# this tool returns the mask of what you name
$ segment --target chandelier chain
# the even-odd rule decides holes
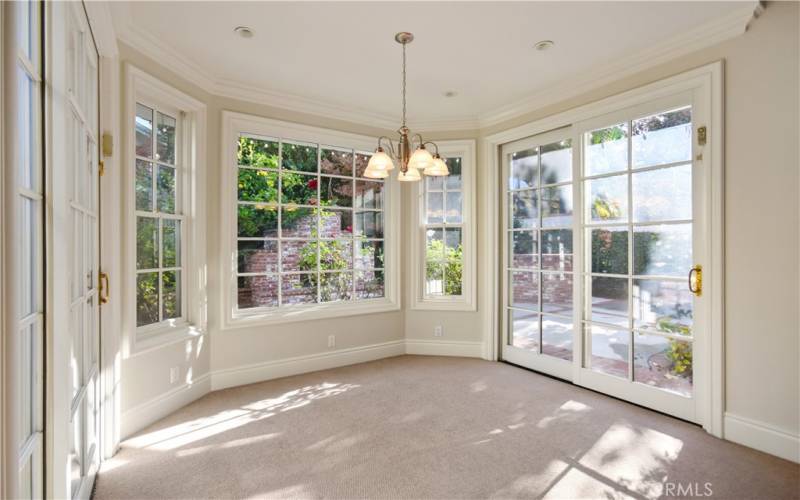
[[[402,127],[406,128],[406,43],[403,43],[402,46]]]

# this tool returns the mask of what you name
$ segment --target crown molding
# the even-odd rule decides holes
[[[716,44],[744,33],[752,21],[763,12],[765,5],[762,1],[743,2],[744,7],[624,58],[608,64],[603,64],[570,78],[568,82],[544,89],[521,100],[504,106],[493,112],[446,119],[409,121],[409,125],[416,130],[434,131],[449,130],[474,130],[489,127],[520,117],[549,105],[568,99],[690,53]],[[119,40],[165,66],[210,94],[269,106],[286,110],[395,131],[400,121],[400,116],[378,114],[373,111],[267,89],[219,77],[208,72],[199,64],[160,41],[156,36],[133,24],[129,7],[122,2],[118,8],[124,9],[122,25],[116,27]]]
[[[490,127],[535,111],[549,105],[574,97],[666,62],[716,44],[744,33],[752,21],[762,13],[765,7],[762,1],[744,2],[747,5],[726,15],[703,24],[629,56],[608,64],[603,64],[569,79],[568,82],[547,88],[524,99],[505,106],[493,112],[480,115],[479,120],[480,128]]]

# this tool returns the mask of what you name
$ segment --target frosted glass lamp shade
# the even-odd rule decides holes
[[[398,174],[398,180],[404,182],[409,182],[420,181],[421,177],[418,170],[413,168],[409,168],[404,174],[401,170]]]
[[[425,148],[421,147],[414,152],[409,161],[408,165],[409,169],[423,170],[429,167],[433,162],[433,158],[431,154]]]
[[[442,158],[437,156],[433,160],[432,164],[424,170],[424,174],[430,176],[445,176],[449,175],[449,170],[445,162]]]
[[[371,157],[368,164],[367,168],[370,169],[371,168],[379,170],[392,170],[394,166],[393,162],[390,156],[383,151],[380,147]]]

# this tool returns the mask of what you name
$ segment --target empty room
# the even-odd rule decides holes
[[[800,499],[800,1],[190,1],[0,0],[0,499],[484,499]]]

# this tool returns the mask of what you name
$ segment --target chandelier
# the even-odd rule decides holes
[[[439,154],[437,145],[430,141],[425,141],[420,134],[414,134],[410,137],[410,131],[406,125],[406,45],[412,42],[414,38],[413,34],[408,32],[400,32],[395,35],[395,40],[402,45],[402,121],[401,126],[397,131],[399,138],[396,148],[390,138],[382,135],[378,140],[378,146],[369,161],[363,176],[370,178],[385,178],[389,176],[389,171],[395,168],[395,160],[399,163],[398,181],[417,181],[421,179],[420,170],[424,175],[433,176],[448,176],[449,172],[445,161]],[[427,149],[428,145],[433,146],[434,154],[430,153]]]

